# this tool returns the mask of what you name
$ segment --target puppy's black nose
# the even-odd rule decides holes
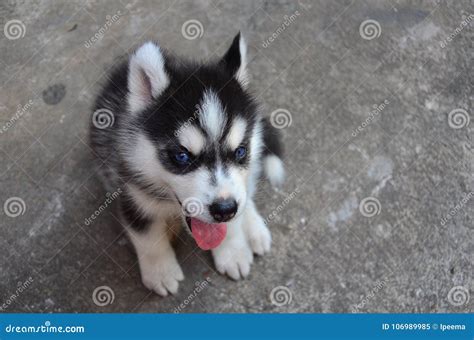
[[[214,219],[218,222],[225,222],[233,218],[236,213],[238,208],[237,203],[234,199],[222,199],[216,201],[210,205],[209,209],[210,213]]]

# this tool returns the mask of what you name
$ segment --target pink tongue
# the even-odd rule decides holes
[[[195,218],[191,218],[191,228],[193,236],[196,241],[197,245],[203,250],[207,250],[215,248],[221,244],[226,235],[227,227],[225,223],[213,224],[207,223]]]

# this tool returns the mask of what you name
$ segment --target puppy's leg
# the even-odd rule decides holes
[[[258,211],[252,199],[247,204],[245,214],[245,219],[243,224],[243,228],[244,232],[253,252],[258,255],[262,255],[270,250],[271,244],[271,234],[259,212]]]
[[[252,250],[250,248],[245,237],[242,225],[245,219],[245,211],[233,221],[228,223],[227,228],[227,233],[226,237],[220,246],[212,250],[214,260],[217,270],[222,274],[226,274],[230,277],[235,280],[248,276],[253,258]]]
[[[155,219],[147,226],[146,230],[136,231],[129,228],[127,229],[137,253],[143,284],[149,289],[154,291],[160,295],[165,296],[169,293],[175,294],[178,290],[178,282],[184,279],[183,273],[177,261],[175,253],[168,238],[166,221],[161,219]]]

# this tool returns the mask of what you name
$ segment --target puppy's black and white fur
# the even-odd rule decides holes
[[[113,124],[106,127],[91,123],[91,144],[96,155],[101,173],[108,188],[122,188],[120,197],[121,217],[138,256],[142,279],[145,286],[163,296],[178,291],[178,282],[184,278],[170,241],[171,221],[178,219],[183,222],[187,209],[185,202],[197,202],[199,219],[208,223],[227,222],[227,234],[221,244],[211,250],[217,270],[236,280],[248,276],[254,253],[260,255],[270,251],[271,235],[263,219],[257,211],[253,198],[262,169],[273,185],[279,185],[283,182],[284,172],[278,135],[269,122],[261,116],[256,101],[248,92],[247,45],[240,34],[235,37],[227,53],[219,60],[204,65],[176,58],[152,42],[145,43],[112,72],[94,107],[94,112],[107,112],[113,114]],[[211,208],[223,200],[228,203],[223,207],[228,209],[230,201],[234,210],[229,214]]]

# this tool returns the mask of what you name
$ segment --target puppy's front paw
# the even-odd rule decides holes
[[[265,223],[260,215],[258,215],[252,220],[247,220],[248,226],[247,224],[245,229],[247,237],[253,252],[258,255],[262,255],[270,251],[271,243],[271,234]]]
[[[233,279],[236,280],[247,277],[250,271],[250,268],[253,261],[253,255],[251,250],[245,240],[238,240],[240,241],[229,242],[225,242],[220,246],[212,251],[217,270],[222,274],[226,274]]]
[[[142,281],[147,288],[162,296],[167,296],[168,292],[172,294],[176,294],[178,290],[179,282],[184,279],[183,273],[174,255],[160,257],[154,261],[147,259],[140,262]]]

